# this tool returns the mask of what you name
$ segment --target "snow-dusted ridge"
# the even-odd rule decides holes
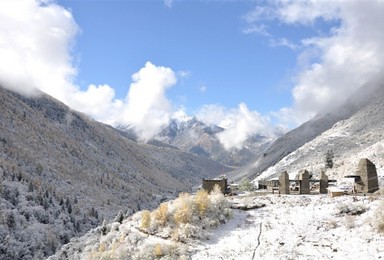
[[[173,118],[166,127],[165,126],[159,134],[149,141],[149,143],[153,144],[159,141],[164,145],[165,144],[181,149],[179,150],[190,152],[199,156],[208,158],[231,167],[238,167],[243,166],[250,162],[256,157],[264,152],[265,149],[275,140],[275,136],[264,136],[258,135],[250,136],[244,143],[241,149],[226,150],[218,137],[225,129],[219,126],[205,123],[196,117],[191,117],[184,115],[177,118]],[[130,135],[132,139],[136,139],[134,131],[131,126],[117,125],[115,127],[125,132]],[[279,131],[276,130],[276,136],[281,135]]]

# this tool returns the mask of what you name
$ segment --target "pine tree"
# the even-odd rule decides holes
[[[328,168],[333,168],[333,161],[334,155],[332,150],[327,150],[326,154],[325,155],[325,166],[326,170]]]

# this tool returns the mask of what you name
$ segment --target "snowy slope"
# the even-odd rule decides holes
[[[354,172],[360,158],[368,158],[379,168],[383,167],[382,155],[382,148],[384,137],[382,133],[382,128],[384,120],[384,88],[380,87],[373,87],[360,90],[349,99],[347,103],[341,105],[336,111],[325,113],[316,117],[297,128],[279,138],[276,142],[272,144],[268,150],[253,163],[231,174],[235,180],[245,176],[249,178],[254,178],[262,174],[259,178],[266,178],[269,176],[275,176],[284,170],[297,172],[305,168],[315,174],[319,173],[321,169],[324,169],[324,161],[326,150],[332,150],[334,154],[335,166],[328,174],[332,176],[341,176],[348,173],[350,174]]]
[[[295,172],[306,169],[316,175],[320,173],[324,168],[325,151],[332,150],[334,154],[334,167],[326,172],[331,178],[339,179],[346,175],[350,175],[356,173],[358,161],[362,158],[367,158],[375,164],[381,181],[384,181],[384,135],[383,131],[384,113],[383,91],[381,88],[379,92],[375,92],[376,96],[368,100],[368,103],[348,119],[339,121],[331,128],[315,138],[311,141],[306,143],[298,149],[287,156],[261,174],[258,179],[276,176],[282,171]]]

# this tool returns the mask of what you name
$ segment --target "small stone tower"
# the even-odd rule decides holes
[[[289,176],[287,172],[285,170],[284,173],[283,171],[279,177],[279,193],[282,194],[290,194],[289,180]]]
[[[303,170],[299,175],[300,183],[300,194],[310,194],[309,174],[310,173],[306,170]]]
[[[327,191],[328,185],[328,177],[323,170],[322,172],[321,170],[320,176],[319,189],[319,193],[322,194],[327,194],[328,190]]]
[[[376,192],[379,188],[378,182],[378,178],[376,168],[374,164],[369,160],[365,158],[360,160],[358,167],[357,173],[360,177],[360,179],[356,184],[356,191],[362,193],[372,193]]]

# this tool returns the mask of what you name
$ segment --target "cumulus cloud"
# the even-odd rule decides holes
[[[159,68],[148,61],[143,68],[132,76],[133,83],[130,86],[128,95],[125,101],[126,105],[122,114],[118,118],[120,122],[125,122],[133,126],[142,139],[147,140],[156,135],[164,125],[168,124],[173,109],[165,94],[166,90],[176,84],[176,74],[169,68],[159,66]]]
[[[85,91],[72,83],[77,71],[71,56],[71,49],[79,29],[71,13],[51,0],[5,0],[0,2],[0,85],[5,88],[13,90],[23,94],[31,95],[36,94],[38,89],[60,100],[72,108],[85,113],[97,120],[110,124],[114,123],[129,124],[135,129],[143,140],[147,140],[154,136],[168,122],[172,108],[165,95],[165,91],[176,83],[176,75],[171,69],[159,66],[159,67],[147,62],[144,67],[132,76],[132,83],[125,99],[116,99],[114,89],[107,85],[90,85]],[[187,76],[186,71],[182,75]]]
[[[74,85],[72,87],[71,81],[76,74],[76,70],[71,64],[71,57],[70,52],[73,39],[78,31],[78,28],[70,12],[52,2],[46,1],[20,0],[20,1],[5,0],[0,2],[0,55],[1,59],[0,64],[0,85],[6,88],[16,90],[25,94],[33,94],[34,90],[38,88],[54,96],[64,99],[66,93],[75,91]]]
[[[115,97],[115,90],[107,84],[98,86],[94,85],[90,85],[86,91],[80,91],[78,90],[72,93],[70,101],[68,102],[70,106],[74,109],[82,112],[100,121],[108,124],[112,124],[116,122],[116,118],[119,116],[126,105],[123,100],[117,99]]]
[[[219,105],[204,105],[197,115],[199,119],[209,123],[215,124],[224,128],[225,130],[217,135],[220,141],[226,150],[241,149],[243,148],[243,143],[250,137],[257,134],[270,137],[273,136],[274,131],[268,118],[259,114],[258,112],[249,110],[245,103],[241,103],[237,108],[231,109],[227,109]]]
[[[384,31],[380,28],[384,21],[384,2],[379,0],[367,1],[343,1],[317,1],[313,0],[301,1],[290,1],[276,0],[268,2],[265,6],[258,6],[245,17],[249,26],[261,24],[273,20],[288,26],[312,26],[317,22],[323,23],[329,21],[333,21],[335,25],[330,31],[323,35],[301,40],[302,51],[298,59],[299,70],[295,78],[295,84],[292,91],[294,102],[292,107],[283,108],[275,114],[283,120],[292,119],[299,123],[303,122],[317,113],[331,109],[347,99],[349,94],[366,84],[379,81],[384,67]]]

